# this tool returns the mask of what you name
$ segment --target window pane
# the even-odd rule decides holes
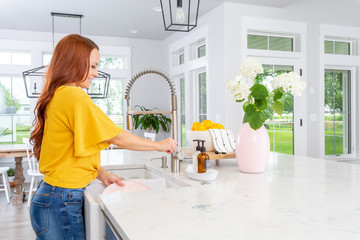
[[[324,52],[327,54],[333,54],[334,52],[334,42],[332,41],[325,41],[324,46]]]
[[[27,113],[26,115],[14,115],[13,118],[15,120],[13,120],[16,126],[16,131],[14,131],[14,133],[16,132],[16,140],[15,144],[22,144],[23,142],[22,138],[29,138],[30,134],[30,128],[31,126],[30,117]]]
[[[276,152],[288,154],[294,154],[293,148],[294,150],[293,142],[294,144],[293,137],[293,123],[292,119],[288,119],[291,121],[287,122],[285,119],[278,121],[274,122],[275,126],[275,148]]]
[[[10,114],[13,112],[12,91],[11,87],[12,85],[12,79],[9,77],[0,77],[0,114]]]
[[[286,51],[293,51],[293,40],[292,38],[280,37],[276,37],[270,36],[269,39],[269,50]]]
[[[114,122],[118,127],[122,128],[124,127],[123,123],[123,81],[118,79],[116,80],[112,79],[109,84],[108,97],[104,99],[93,99],[94,103],[104,111]]]
[[[17,114],[29,114],[30,112],[30,100],[31,99],[27,98],[24,84],[23,78],[12,78],[12,87],[13,85],[12,92],[12,105],[14,108]]]
[[[248,49],[261,49],[266,50],[268,49],[268,45],[267,40],[268,42],[268,38],[267,36],[257,35],[253,35],[249,34],[247,38],[247,45]]]
[[[44,66],[49,65],[52,57],[52,54],[43,54],[43,64]]]
[[[184,54],[180,54],[182,55],[179,55],[179,65],[184,64]]]
[[[335,54],[350,55],[350,43],[346,42],[339,42],[335,41],[334,44],[335,42]]]
[[[350,78],[351,72],[342,70],[325,70],[325,117],[324,121],[325,129],[325,155],[334,155],[351,154],[351,132],[350,91]]]
[[[206,47],[207,46],[203,45],[199,47],[198,48],[198,58],[202,57],[206,55]]]
[[[105,58],[100,58],[99,66],[97,67],[104,69],[127,69],[126,60],[126,59],[118,57],[107,57]]]
[[[280,116],[274,113],[272,109],[268,109],[264,111],[264,113],[267,119],[265,124],[269,127],[267,130],[269,134],[271,147],[271,151],[289,154],[294,154],[294,131],[293,98],[291,94],[284,94],[281,100],[284,105],[284,113]],[[263,84],[271,91],[273,90],[271,84],[273,80],[277,75],[287,72],[293,71],[293,66],[281,65],[263,65],[264,73],[259,76],[258,82]]]
[[[0,64],[11,64],[11,53],[9,52],[0,52]]]
[[[207,103],[206,99],[207,95],[206,84],[206,73],[200,73],[199,76],[199,109],[200,121],[204,120],[206,119],[207,107]]]
[[[17,65],[31,65],[31,54],[29,53],[19,53],[13,52],[12,55],[12,64]]]
[[[16,137],[16,133],[14,133],[13,129],[15,129],[15,127],[13,123],[13,119],[11,115],[4,115],[0,114],[0,123],[1,121],[0,127],[6,128],[12,132],[6,135],[2,136],[0,136],[0,144],[11,144]],[[2,110],[2,108],[0,105],[0,110]]]

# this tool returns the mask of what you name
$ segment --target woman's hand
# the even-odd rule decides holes
[[[170,138],[167,138],[167,139],[157,142],[159,145],[159,150],[157,151],[164,152],[165,152],[169,154],[175,151],[177,147],[178,143],[174,139]]]
[[[121,178],[115,175],[108,172],[104,169],[100,167],[99,171],[98,172],[98,176],[97,178],[101,181],[107,186],[108,186],[113,183],[117,183],[120,186],[124,186],[125,184],[123,183]]]

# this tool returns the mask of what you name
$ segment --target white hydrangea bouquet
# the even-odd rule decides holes
[[[264,123],[266,119],[264,112],[266,109],[270,108],[280,116],[284,110],[284,106],[281,100],[282,96],[287,92],[295,96],[300,96],[303,90],[306,86],[305,82],[301,80],[300,76],[294,72],[283,73],[275,77],[274,81],[272,83],[273,90],[270,92],[265,85],[259,83],[255,84],[255,80],[260,73],[261,75],[264,71],[261,63],[254,59],[247,59],[245,63],[240,66],[240,75],[231,80],[226,83],[227,90],[234,98],[237,102],[241,102],[245,101],[243,105],[243,109],[245,113],[243,123],[248,122],[251,128],[255,130],[259,129]],[[252,85],[248,83],[252,81]]]

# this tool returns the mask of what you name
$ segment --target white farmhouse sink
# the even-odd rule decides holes
[[[190,185],[171,176],[155,168],[145,164],[139,164],[133,165],[122,165],[106,166],[104,167],[107,171],[124,179],[128,179],[135,180],[144,184],[150,188],[150,190],[190,186]],[[103,183],[96,179],[85,188],[84,195],[84,209],[86,233],[86,240],[94,240],[105,239],[105,220],[100,207],[97,201],[97,196],[103,192],[106,187]]]

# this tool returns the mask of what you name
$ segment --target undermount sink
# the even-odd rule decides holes
[[[133,165],[120,165],[106,166],[104,167],[107,171],[124,179],[137,181],[147,186],[152,190],[161,189],[181,187],[190,186],[190,185],[155,168],[145,164],[139,164]],[[86,233],[86,239],[95,240],[104,239],[105,231],[105,219],[97,200],[98,195],[102,193],[106,187],[103,183],[96,179],[85,188],[84,195],[84,209]]]

